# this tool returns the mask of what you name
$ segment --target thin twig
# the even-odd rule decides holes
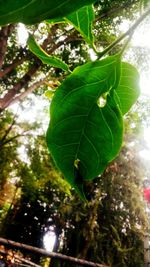
[[[144,19],[150,14],[150,8],[148,8],[135,22],[129,29],[113,42],[105,49],[101,52],[97,52],[97,53],[99,57],[100,58],[104,56],[106,54],[119,43],[128,36],[130,36]]]
[[[131,2],[126,3],[126,2],[122,5],[116,6],[104,12],[97,17],[96,16],[96,21],[102,20],[108,18],[108,17],[112,17],[117,14],[120,14],[121,11],[129,9],[133,5],[135,1]],[[121,2],[120,3],[121,5]]]
[[[0,249],[0,254],[5,255],[7,255],[13,257],[15,259],[25,263],[27,264],[29,264],[25,266],[29,266],[30,264],[30,266],[37,267],[41,267],[41,266],[36,264],[29,260],[25,259],[21,257],[16,254],[11,255],[13,254],[11,252]],[[20,265],[19,262],[18,264]]]
[[[5,108],[17,102],[22,100],[30,93],[31,93],[39,87],[45,83],[48,78],[47,75],[45,78],[38,81],[34,83],[30,86],[22,93],[21,93],[13,99],[10,101],[8,106],[5,106]]]
[[[4,143],[7,137],[11,131],[14,125],[15,125],[17,114],[15,114],[13,118],[12,122],[8,128],[5,132],[1,139],[0,138],[1,143]]]
[[[0,31],[0,70],[3,64],[4,58],[5,60],[5,55],[7,48],[7,44],[8,38],[14,27],[14,25],[10,24],[10,25],[2,27]]]

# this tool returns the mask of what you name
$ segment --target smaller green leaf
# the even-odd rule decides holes
[[[57,57],[48,55],[36,42],[33,36],[31,34],[28,39],[28,42],[27,43],[31,52],[37,56],[44,64],[47,64],[57,68],[60,68],[66,71],[70,70],[69,69],[68,65],[62,61],[58,58]]]
[[[117,96],[120,104],[120,108],[123,114],[127,113],[132,106],[136,101],[140,94],[139,78],[139,74],[136,68],[130,64],[125,62],[122,62],[121,73],[121,77],[119,85],[116,89]]]
[[[53,96],[55,91],[53,90],[47,90],[47,92],[46,90],[44,94],[46,98],[50,100]]]
[[[93,6],[92,5],[88,5],[88,6],[83,7],[78,10],[75,12],[67,16],[66,19],[69,23],[73,24],[73,25],[80,33],[90,45],[93,45],[93,41],[92,26],[92,22],[93,22],[95,17],[94,14]]]

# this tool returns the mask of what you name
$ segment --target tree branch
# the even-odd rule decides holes
[[[33,76],[42,65],[43,64],[40,60],[35,57],[36,61],[35,63],[28,71],[20,80],[19,82],[15,84],[13,88],[8,91],[4,96],[3,98],[0,98],[0,112],[7,108],[8,107],[12,104],[17,102],[17,101],[21,100],[26,97],[29,93],[33,92],[37,87],[41,85],[45,82],[46,78],[37,82],[36,82],[32,85],[28,87],[29,82],[31,81]],[[47,37],[44,41],[42,45],[42,48],[48,52],[50,54],[51,54],[57,49],[65,43],[70,42],[76,38],[78,40],[82,38],[75,35],[78,33],[74,30],[70,35],[66,37],[64,41],[59,41],[61,42],[55,43],[52,38],[52,37],[57,29],[59,25],[54,25],[49,33]],[[17,59],[15,60],[11,66],[7,69],[1,72],[0,73],[0,77],[2,77],[6,74],[10,72],[15,66],[22,63],[22,59],[20,59],[17,63]],[[20,92],[22,88],[26,88],[25,92],[21,93]],[[49,43],[53,45],[47,50],[47,46]]]
[[[74,31],[63,40],[64,41],[59,41],[58,43],[54,43],[54,45],[47,51],[50,55],[52,53],[57,49],[66,43],[68,43],[74,41],[79,41],[84,39],[80,36],[79,35],[77,31],[76,30],[72,30]]]
[[[36,62],[20,80],[19,82],[15,84],[13,88],[8,91],[4,96],[3,98],[0,98],[0,111],[2,111],[6,108],[13,102],[13,103],[17,101],[17,98],[19,101],[19,97],[18,95],[15,99],[15,96],[19,94],[21,89],[24,88],[28,88],[28,84],[32,79],[33,75],[35,74],[42,64],[42,62],[38,59],[35,57]],[[2,77],[8,73],[12,70],[17,66],[21,64],[25,59],[26,58],[22,58],[18,57],[19,58],[15,60],[12,65],[9,66],[4,70],[0,72],[0,77]],[[47,44],[52,41],[51,40],[53,31],[50,31],[46,39],[44,41],[42,46],[44,50],[45,49],[46,49]],[[35,86],[30,87],[28,91],[32,91],[37,88],[37,87],[39,83],[38,81],[37,84],[35,82]],[[23,94],[22,95],[21,93],[20,98],[23,98]],[[52,30],[56,30],[56,27],[51,27],[55,29]],[[28,94],[26,93],[24,93],[24,96]],[[41,80],[40,83],[41,85]],[[6,46],[5,48],[7,48]],[[1,61],[2,63],[2,60]]]
[[[8,91],[4,96],[3,98],[0,98],[0,112],[7,108],[9,106],[13,103],[18,102],[16,101],[21,100],[31,92],[33,91],[39,86],[43,83],[44,83],[46,79],[41,80],[28,87],[28,83],[31,81],[33,76],[42,65],[43,64],[40,60],[35,57],[36,58],[36,62],[28,71],[22,78],[19,82],[15,84],[13,88]],[[52,43],[53,44],[49,51],[50,55],[52,53],[63,44],[64,44],[64,41],[56,44],[52,41],[52,37],[53,31],[56,31],[57,27],[52,27],[51,31],[46,38],[43,43],[42,48],[46,50],[48,43]],[[26,91],[21,94],[19,94],[22,88],[28,89]],[[66,38],[65,41],[68,41],[70,37],[70,36]]]
[[[148,8],[133,24],[129,29],[113,42],[101,52],[97,52],[97,53],[100,59],[102,57],[110,51],[119,43],[128,36],[132,35],[135,30],[139,25],[146,17],[147,16],[150,14],[150,8]]]
[[[22,51],[21,51],[14,61],[12,61],[14,62],[6,67],[5,66],[1,72],[0,70],[0,78],[2,78],[6,75],[8,74],[18,66],[22,64],[25,60],[27,60],[26,56],[23,55]]]
[[[8,135],[12,129],[15,123],[16,115],[14,115],[12,122],[8,128],[5,132],[5,133],[0,140],[0,144],[3,144],[5,141]]]
[[[36,62],[28,71],[19,82],[14,85],[14,87],[7,92],[1,100],[0,98],[0,109],[1,111],[8,107],[13,100],[16,95],[19,94],[19,93],[22,88],[26,88],[28,87],[28,83],[31,81],[32,77],[37,71],[41,65],[42,64],[39,60],[37,64]]]
[[[28,133],[28,135],[26,134],[20,134],[16,135],[8,139],[3,142],[2,143],[0,139],[0,148],[1,148],[7,144],[20,137],[26,136],[30,136]],[[30,135],[32,136],[34,135]]]
[[[0,69],[2,65],[5,57],[5,55],[7,48],[7,42],[8,38],[14,27],[13,25],[7,25],[9,26],[5,26],[1,28],[0,33]]]
[[[56,258],[64,261],[68,261],[73,263],[76,264],[84,266],[95,267],[110,267],[105,265],[95,263],[81,259],[76,258],[69,256],[58,253],[53,252],[49,252],[43,249],[27,245],[23,244],[24,243],[15,242],[11,240],[3,239],[5,238],[0,238],[0,242],[1,244],[16,248],[30,251],[31,252],[37,253],[51,258]]]
[[[20,52],[16,58],[14,59],[13,63],[9,65],[6,68],[5,66],[1,72],[0,70],[0,78],[2,78],[6,75],[8,74],[14,69],[18,66],[21,65],[26,59],[26,61],[31,59],[31,55],[32,56],[34,55],[28,51],[27,55],[26,56],[23,52],[23,50],[21,47]],[[44,49],[46,49],[47,45],[52,41],[52,37],[51,35],[52,33],[50,32],[47,37],[44,41],[42,47]]]
[[[22,93],[21,93],[17,96],[9,101],[8,105],[4,107],[6,108],[11,105],[17,102],[22,100],[30,93],[31,93],[46,82],[47,78],[46,76],[45,78],[40,80],[41,81],[36,82],[30,86]]]

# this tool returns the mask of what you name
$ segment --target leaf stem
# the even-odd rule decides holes
[[[147,16],[150,14],[150,8],[148,8],[135,22],[129,29],[113,42],[101,52],[99,52],[97,51],[98,58],[100,58],[104,56],[106,54],[119,43],[125,38],[128,36],[132,36],[135,30],[139,25],[146,17]]]

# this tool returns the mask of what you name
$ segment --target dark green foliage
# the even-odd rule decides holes
[[[109,266],[129,266],[135,267],[133,266],[143,267],[144,258],[143,251],[142,230],[138,229],[138,225],[142,225],[146,227],[144,211],[142,208],[141,193],[139,190],[141,176],[139,162],[137,166],[137,160],[135,154],[132,157],[128,149],[124,147],[120,156],[116,161],[109,166],[102,176],[97,178],[93,183],[88,184],[87,188],[89,199],[92,198],[87,205],[82,205],[77,202],[72,208],[69,214],[66,211],[66,218],[69,218],[70,224],[69,230],[66,228],[67,243],[64,242],[64,251],[68,250],[68,255],[72,255],[105,264]],[[69,265],[64,263],[65,267]]]
[[[86,188],[88,203],[83,203],[73,190],[71,196],[69,193],[69,188],[65,182],[53,169],[44,142],[44,138],[38,137],[35,143],[35,147],[28,147],[28,153],[31,165],[23,164],[18,174],[21,178],[21,198],[11,209],[5,220],[4,226],[1,235],[14,240],[41,247],[43,246],[42,241],[43,234],[51,228],[48,227],[53,227],[57,238],[57,242],[55,248],[58,252],[104,264],[120,267],[135,267],[133,266],[143,267],[143,246],[142,235],[144,230],[147,226],[142,203],[140,187],[141,186],[142,166],[136,157],[137,153],[136,149],[129,150],[128,148],[124,147],[118,159],[109,166],[103,174],[92,182],[87,183]],[[70,266],[70,263],[64,262],[62,266],[66,267]],[[51,267],[56,266],[55,260],[52,260]],[[40,260],[36,256],[32,255],[32,259]]]
[[[5,1],[1,0],[0,3],[0,25],[4,25],[10,23],[22,22],[26,24],[32,24],[43,21],[43,20],[48,19],[60,18],[65,16],[69,14],[82,7],[83,6],[91,4],[95,2],[95,0],[81,0],[83,1],[78,0],[74,1],[75,0],[64,1],[66,0],[58,0],[54,1],[50,0],[46,0],[41,2],[41,0],[32,1],[26,0],[19,1],[15,0],[7,0]]]
[[[20,194],[16,197],[1,223],[1,236],[29,244],[41,247],[43,246],[42,242],[43,234],[53,226],[57,239],[55,249],[56,251],[76,257],[84,258],[88,260],[118,267],[135,267],[133,266],[143,267],[143,233],[147,226],[142,204],[140,185],[143,174],[142,167],[137,157],[138,151],[137,145],[131,149],[124,147],[118,159],[110,165],[102,175],[93,181],[86,184],[86,191],[88,203],[83,203],[78,197],[76,193],[72,190],[71,195],[69,187],[59,174],[53,169],[51,159],[47,153],[44,137],[40,136],[33,139],[29,137],[28,142],[25,146],[28,154],[29,164],[20,161],[19,165],[14,165],[14,170],[17,169],[17,177],[21,177],[18,185]],[[5,163],[1,167],[11,182],[12,175],[10,170]],[[9,162],[14,162],[15,155],[10,153],[11,151],[9,146],[9,151],[3,160],[9,156]],[[39,258],[35,255],[31,255],[33,261],[39,262]],[[65,267],[72,266],[67,262],[58,262]],[[19,144],[13,141],[12,146],[13,152]],[[56,266],[55,260],[51,260],[51,267]],[[6,198],[8,199],[8,193],[5,189]],[[12,119],[8,117],[8,122],[11,123]],[[1,209],[3,215],[5,210]]]

